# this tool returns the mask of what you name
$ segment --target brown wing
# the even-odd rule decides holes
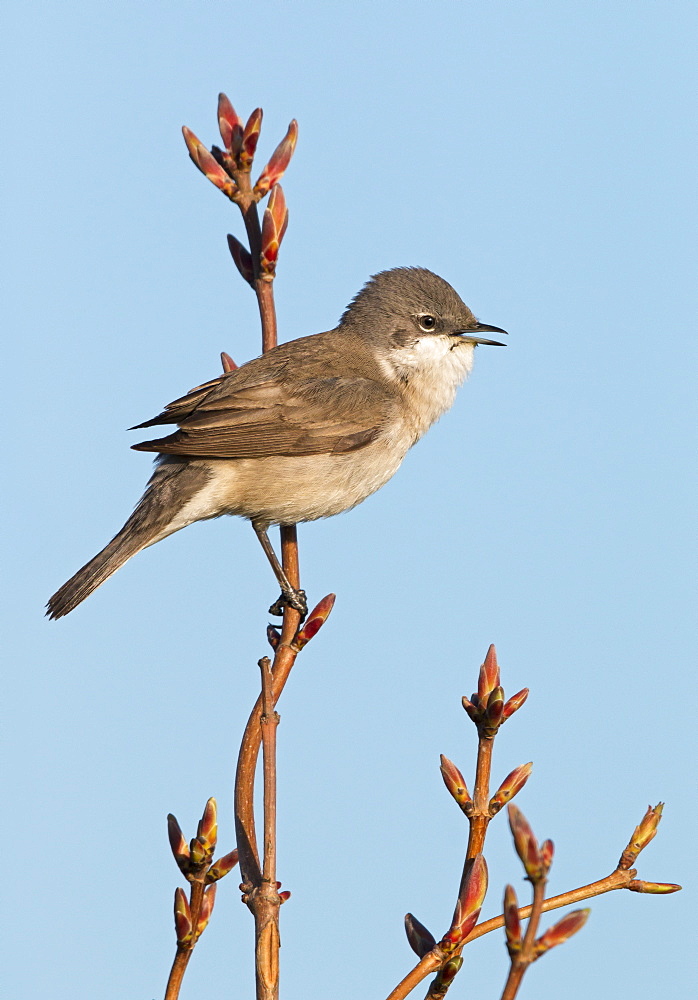
[[[167,437],[134,445],[135,450],[213,458],[231,458],[303,455],[346,452],[365,446],[379,434],[392,409],[393,401],[373,379],[359,376],[333,377],[283,378],[289,360],[281,357],[273,372],[244,372],[247,366],[221,376],[168,405],[162,413],[138,427],[177,422],[180,429]]]

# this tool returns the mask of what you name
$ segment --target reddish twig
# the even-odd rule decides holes
[[[165,1000],[177,1000],[186,969],[193,952],[196,940],[194,939],[183,943],[179,940],[165,993]],[[200,917],[205,888],[205,881],[198,880],[191,883],[189,906],[191,914],[191,926],[197,926]]]
[[[276,880],[276,760],[275,743],[277,718],[273,710],[298,653],[292,646],[302,618],[298,612],[286,605],[283,614],[283,626],[272,668],[267,658],[260,662],[262,670],[262,695],[258,698],[243,735],[236,774],[235,793],[235,819],[245,902],[253,914],[255,921],[257,1000],[275,1000],[278,996],[278,910],[285,897],[279,895]],[[255,185],[251,181],[251,171],[261,127],[262,111],[256,108],[244,125],[225,95],[219,95],[218,118],[224,148],[213,147],[209,152],[189,129],[182,130],[193,163],[241,210],[250,249],[231,236],[227,237],[233,259],[242,276],[255,290],[261,320],[263,353],[277,345],[277,328],[273,289],[278,252],[288,221],[285,199],[278,183],[290,161],[297,139],[297,123],[292,122],[286,135],[274,152]],[[262,867],[257,846],[254,813],[254,781],[260,741],[264,741],[264,846]],[[298,549],[295,526],[281,528],[281,563],[287,579],[295,591],[300,589]],[[271,196],[260,224],[258,203],[267,193]],[[224,370],[231,371],[230,359],[223,357]]]

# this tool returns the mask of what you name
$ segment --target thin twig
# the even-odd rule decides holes
[[[542,877],[534,882],[533,895],[533,900],[526,930],[519,952],[512,956],[509,972],[500,1000],[515,1000],[525,973],[536,957],[534,945],[545,897],[546,878]]]
[[[250,906],[254,914],[256,930],[256,958],[257,992],[259,997],[278,997],[279,949],[278,914],[280,903],[276,882],[276,735],[278,716],[274,709],[274,703],[270,660],[265,656],[259,663],[262,675],[262,711],[260,726],[263,750],[263,770],[264,834],[263,867],[261,883],[253,891]]]
[[[461,885],[466,877],[468,869],[468,862],[478,854],[483,852],[486,834],[491,817],[489,809],[490,793],[490,781],[494,736],[486,736],[480,733],[478,743],[475,786],[473,792],[473,809],[468,813],[469,829],[469,837]]]
[[[617,869],[606,877],[597,881],[544,900],[541,912],[547,912],[568,905],[589,899],[607,892],[628,887],[637,874],[636,870],[625,870]],[[502,914],[481,923],[476,926],[466,940],[466,944],[492,931],[504,926],[504,919]],[[518,909],[519,917],[524,919],[530,916],[532,907],[529,905]]]
[[[259,663],[262,675],[262,707],[261,728],[263,752],[264,808],[264,840],[263,863],[263,879],[265,883],[274,884],[276,880],[276,735],[279,717],[274,708],[271,675],[271,663],[268,657],[264,657]]]
[[[178,944],[166,989],[165,1000],[177,1000],[186,969],[194,950],[198,935],[196,933],[201,913],[205,889],[205,880],[190,881],[190,907],[194,934],[191,940],[185,944]]]
[[[177,1000],[180,992],[181,986],[186,968],[192,953],[191,950],[184,950],[178,947],[175,956],[168,980],[165,996],[165,1000]]]
[[[261,729],[262,699],[260,695],[250,715],[243,735],[238,759],[235,794],[236,828],[238,849],[240,853],[243,881],[254,884],[262,879],[256,843],[253,804],[254,778],[258,752],[261,744]],[[281,643],[277,649],[272,668],[272,685],[273,703],[277,704],[298,653],[285,638],[285,632],[292,630],[291,640],[297,628],[296,623],[288,622],[285,614]],[[245,848],[245,869],[241,859]],[[299,612],[293,612],[298,623],[300,617]]]
[[[284,610],[281,641],[271,668],[267,659],[262,669],[262,695],[257,699],[244,732],[237,765],[235,792],[235,816],[238,847],[246,901],[255,919],[255,952],[257,1000],[275,1000],[278,996],[278,957],[279,945],[278,914],[280,902],[276,884],[276,765],[275,754],[276,716],[273,710],[297,655],[289,646],[300,624],[300,613],[286,606]],[[248,237],[254,277],[253,285],[257,298],[262,328],[262,350],[267,352],[277,345],[277,328],[272,279],[260,274],[261,232],[257,204],[251,189],[249,173],[236,171],[235,178],[241,196],[239,202]],[[263,739],[264,744],[263,759],[264,781],[264,849],[261,869],[256,837],[254,814],[254,781],[259,748]],[[300,588],[297,538],[295,526],[281,527],[281,562],[288,580],[295,589]]]
[[[250,876],[253,883],[261,877],[256,840],[253,808],[254,774],[261,736],[258,730],[262,707],[259,698],[253,709],[243,736],[236,778],[236,819],[241,871],[245,880]],[[261,319],[263,352],[270,350],[277,344],[277,327],[272,282],[259,276],[259,262],[261,247],[261,231],[257,206],[253,196],[248,173],[236,172],[235,177],[242,197],[239,203],[248,236],[255,277],[254,284]],[[277,702],[295,660],[296,652],[290,650],[289,645],[300,624],[300,613],[286,606],[284,610],[281,643],[274,659],[273,674],[273,703]],[[288,580],[295,589],[300,588],[299,563],[296,526],[281,527],[281,562]]]
[[[545,912],[588,899],[607,892],[628,887],[638,873],[634,870],[624,870],[618,869],[605,878],[578,888],[544,900],[541,912]],[[417,985],[439,967],[440,960],[433,952],[429,952],[404,978],[388,996],[385,1000],[404,1000]],[[464,946],[480,937],[504,926],[504,918],[502,914],[477,925],[465,940]],[[523,919],[530,916],[532,907],[529,905],[518,909],[519,916]]]

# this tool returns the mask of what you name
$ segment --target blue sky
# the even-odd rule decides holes
[[[221,349],[243,362],[260,351],[254,301],[227,258],[225,233],[243,234],[235,210],[190,165],[179,129],[185,123],[207,142],[215,141],[215,95],[224,89],[241,114],[264,107],[260,161],[295,116],[301,125],[297,152],[284,183],[291,219],[276,284],[281,340],[330,328],[370,273],[398,265],[425,265],[447,278],[481,319],[511,331],[507,351],[481,351],[454,408],[414,450],[386,488],[350,514],[300,528],[302,576],[312,601],[333,590],[339,596],[331,621],[301,656],[280,706],[280,877],[294,898],[282,911],[284,997],[305,998],[309,980],[327,997],[385,996],[412,964],[401,921],[410,909],[438,935],[448,928],[466,831],[438,776],[438,755],[445,752],[471,778],[474,740],[460,706],[490,641],[497,643],[507,692],[530,686],[530,703],[504,730],[495,752],[495,778],[532,759],[534,774],[517,801],[539,835],[556,841],[553,894],[607,874],[649,802],[667,801],[661,833],[640,859],[640,878],[684,883],[688,890],[665,899],[618,892],[595,901],[585,930],[532,968],[522,996],[638,998],[694,983],[687,933],[695,822],[693,722],[682,710],[694,703],[692,452],[695,340],[695,6],[687,3],[266,3],[9,4],[3,14],[5,394],[12,430],[6,450],[4,615],[8,669],[8,868],[8,997],[149,997],[161,996],[173,950],[171,898],[179,876],[166,847],[165,815],[174,811],[190,836],[208,795],[220,801],[222,847],[232,848],[231,785],[237,742],[255,694],[273,581],[248,525],[227,519],[194,526],[135,558],[68,619],[50,624],[41,617],[45,599],[119,528],[142,491],[151,464],[123,430],[218,372]],[[194,957],[182,997],[250,994],[252,927],[233,875],[221,885],[215,916]],[[507,968],[501,937],[474,944],[451,996],[499,995]],[[490,830],[488,916],[496,912],[507,880],[526,893],[502,817]]]

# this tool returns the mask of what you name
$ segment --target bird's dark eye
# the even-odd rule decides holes
[[[419,325],[422,330],[426,332],[432,332],[436,326],[436,318],[429,314],[418,316]]]

